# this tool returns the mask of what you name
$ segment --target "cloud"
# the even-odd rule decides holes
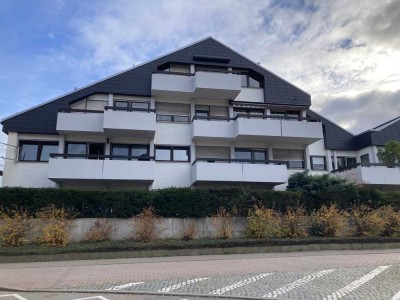
[[[320,112],[322,115],[342,125],[354,133],[359,133],[363,131],[374,127],[393,118],[400,116],[400,91],[394,92],[383,92],[376,91],[360,95],[355,98],[347,98],[343,97],[331,99],[323,108]]]

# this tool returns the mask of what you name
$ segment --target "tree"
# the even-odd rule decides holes
[[[392,165],[399,164],[400,162],[400,142],[398,141],[393,140],[385,144],[385,145],[383,149],[379,149],[377,155],[378,157],[384,164],[394,166]]]

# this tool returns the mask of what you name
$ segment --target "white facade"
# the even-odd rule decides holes
[[[400,185],[399,168],[390,169],[382,167],[367,168],[365,161],[367,153],[369,163],[379,163],[376,145],[356,151],[338,151],[325,148],[322,122],[305,117],[307,108],[287,105],[271,105],[264,102],[264,87],[254,87],[242,86],[241,76],[237,74],[199,71],[191,74],[157,73],[152,75],[151,97],[141,97],[113,94],[96,94],[71,104],[69,109],[58,113],[56,129],[59,135],[22,134],[15,132],[8,132],[8,145],[2,186],[120,189],[138,188],[155,189],[178,187],[246,185],[251,187],[281,190],[285,189],[289,175],[309,169],[312,174],[326,174],[337,169],[350,167],[354,164],[364,162],[364,166],[341,172],[335,172],[337,176],[371,184],[381,184]]]

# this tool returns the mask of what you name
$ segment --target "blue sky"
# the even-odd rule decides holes
[[[356,134],[400,114],[400,1],[380,0],[293,1],[221,0],[187,1],[179,0],[157,1],[133,1],[127,0],[105,1],[65,1],[1,0],[0,5],[0,103],[0,119],[103,78],[210,35],[218,39],[308,92],[312,95],[313,108]]]

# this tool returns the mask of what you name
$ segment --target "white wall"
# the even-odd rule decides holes
[[[160,122],[156,124],[156,131],[154,139],[154,143],[157,145],[190,145],[190,140],[191,128],[190,124],[168,123],[164,123]]]
[[[191,184],[190,179],[190,170],[191,164],[188,162],[159,162],[155,161],[154,181],[151,189],[159,189],[171,187],[190,187]]]
[[[237,101],[256,102],[263,103],[264,101],[264,89],[262,88],[246,88],[242,87],[240,92],[238,96],[233,100]]]

